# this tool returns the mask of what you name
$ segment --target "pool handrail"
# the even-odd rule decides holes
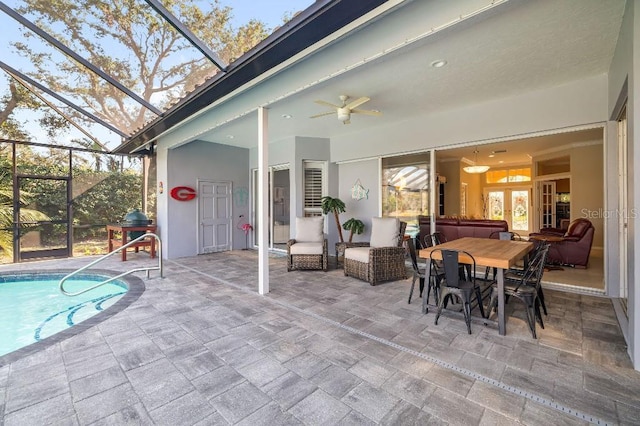
[[[104,255],[92,262],[72,272],[61,279],[59,283],[59,289],[64,295],[72,297],[82,294],[130,274],[136,272],[146,271],[147,280],[150,276],[150,270],[159,270],[161,279],[163,276],[162,244],[159,236],[154,233],[145,233],[122,246]],[[81,272],[86,270],[106,259],[128,248],[138,242],[149,237],[155,238],[157,242],[157,250],[158,266],[151,267],[135,268],[99,283],[87,289],[72,293],[65,290],[64,285],[65,281]]]

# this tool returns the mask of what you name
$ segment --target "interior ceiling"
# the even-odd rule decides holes
[[[326,138],[358,132],[363,127],[385,126],[403,120],[418,119],[421,115],[504,97],[606,73],[611,63],[626,3],[621,0],[577,0],[569,1],[547,0],[525,1],[511,0],[507,6],[446,30],[372,62],[323,81],[293,95],[280,94],[282,100],[269,104],[269,139],[272,143],[297,136]],[[257,115],[254,111],[200,135],[196,139],[248,148],[255,147],[257,139]],[[360,108],[383,111],[383,117],[352,115],[351,124],[343,125],[334,114],[313,119],[309,117],[329,110],[313,101],[319,99],[338,104],[341,93],[353,97],[368,96],[372,99]],[[487,161],[523,162],[523,152],[516,154],[518,144],[508,146],[509,159],[505,154],[500,160],[495,158]],[[536,139],[546,149],[562,143],[562,136],[546,140]],[[473,159],[473,148],[448,151]],[[440,69],[429,66],[436,59],[446,60],[448,64]],[[366,27],[360,31],[365,33],[371,29]]]
[[[477,158],[477,164],[488,165],[494,167],[531,164],[532,157],[563,151],[579,144],[603,141],[603,128],[594,128],[585,130],[532,137],[503,142],[492,143],[458,148],[439,150],[436,157],[440,161],[467,159],[476,162],[474,150],[478,149]],[[560,161],[566,161],[567,157]]]

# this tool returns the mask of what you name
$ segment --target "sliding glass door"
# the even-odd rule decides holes
[[[289,164],[284,165],[269,167],[268,180],[269,191],[268,195],[269,233],[269,249],[275,249],[286,250],[286,244],[290,237],[290,175]],[[258,169],[253,169],[253,219],[254,228],[258,231],[258,219],[256,205],[258,198]]]

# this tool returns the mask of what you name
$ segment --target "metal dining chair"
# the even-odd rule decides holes
[[[416,245],[413,238],[407,241],[413,269],[413,277],[408,300],[408,304],[410,304],[414,290],[416,280],[419,280],[420,284],[420,297],[422,297],[425,285],[426,273],[426,268],[431,266],[430,281],[427,287],[427,301],[432,290],[433,290],[434,297],[436,306],[438,303],[439,283],[444,279],[444,271],[431,261],[424,268],[420,268],[417,261],[416,248],[420,244],[418,239],[414,240],[418,242]]]
[[[475,279],[476,263],[475,259],[469,252],[462,251],[438,249],[431,252],[430,260],[434,262],[434,254],[439,252],[442,258],[445,274],[444,285],[441,285],[437,314],[435,320],[436,326],[446,301],[455,295],[462,300],[463,307],[464,318],[467,326],[468,333],[471,334],[471,324],[472,298],[475,294],[476,301],[482,317],[486,316],[482,302],[482,297],[481,290]],[[459,260],[460,256],[464,256],[471,260],[470,264],[472,273],[467,277],[461,276],[460,271],[460,264]]]
[[[544,265],[540,273],[540,278],[539,282],[535,283],[526,283],[529,285],[534,285],[537,289],[538,296],[544,315],[548,315],[545,300],[541,279],[543,275],[545,269],[549,258],[548,253],[550,249],[551,243],[543,241],[537,241],[532,251],[529,256],[532,260],[539,256],[544,256]],[[508,275],[512,273],[511,268],[508,272]],[[522,276],[522,273],[518,274]]]
[[[541,301],[540,297],[541,287],[541,280],[549,248],[547,243],[546,247],[543,247],[529,263],[524,273],[519,277],[505,277],[504,291],[506,297],[514,297],[521,301],[525,307],[526,313],[526,319],[530,329],[533,339],[537,338],[536,329],[536,322],[538,322],[543,330],[544,325],[540,311]],[[497,307],[497,284],[493,284],[492,289],[491,296],[487,313],[487,319],[490,315],[492,310]]]
[[[432,234],[426,234],[428,235],[424,235],[422,242],[422,247],[426,248],[431,247],[434,245],[433,241]]]
[[[416,249],[416,245],[413,238],[410,238],[407,243],[412,264],[413,273],[412,282],[408,299],[408,304],[412,303],[411,302],[416,280],[419,280],[420,297],[422,297],[426,276],[426,268],[420,268],[417,261]]]
[[[533,250],[529,253],[528,258],[532,261],[538,257],[540,253],[546,250],[548,252],[550,248],[550,243],[545,241],[534,240],[534,246]],[[527,269],[525,268],[511,268],[505,272],[505,279],[519,280],[525,273]],[[543,288],[541,283],[537,284],[532,284],[537,286],[538,296],[544,315],[548,315],[547,309],[544,296]],[[547,255],[545,259],[549,259]]]
[[[489,238],[496,238],[502,240],[510,240],[521,241],[522,237],[517,233],[513,231],[493,231],[489,236]]]
[[[439,245],[447,241],[446,237],[440,232],[435,232],[431,234],[431,238],[433,243],[433,245]]]

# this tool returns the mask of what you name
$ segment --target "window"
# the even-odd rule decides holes
[[[525,168],[510,169],[494,170],[490,170],[486,172],[486,183],[491,184],[500,183],[523,182],[527,182],[531,181],[531,167],[523,167]]]
[[[326,162],[310,161],[303,160],[304,173],[303,178],[304,198],[303,211],[305,217],[322,215],[321,200],[326,193],[325,184],[325,178]]]
[[[511,169],[509,171],[508,182],[526,182],[531,181],[531,170],[528,166],[527,168]]]
[[[418,215],[429,215],[429,190],[430,176],[429,153],[385,158],[382,159],[382,216],[397,217],[407,222],[407,233],[417,232]]]
[[[490,170],[486,172],[486,182],[489,183],[504,183],[508,182],[508,170]]]

